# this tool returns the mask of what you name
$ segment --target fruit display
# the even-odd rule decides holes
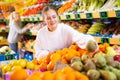
[[[88,34],[95,34],[100,32],[102,28],[104,28],[105,25],[101,23],[94,23],[90,28],[87,33]]]
[[[18,60],[11,60],[9,64],[4,64],[0,65],[1,70],[2,68],[2,73],[4,74],[12,72],[16,70],[23,69],[35,70],[39,69],[39,65],[37,65],[32,62],[28,61],[25,59],[20,59]]]
[[[2,46],[0,49],[0,54],[11,54],[16,53],[12,50],[7,46]]]
[[[1,68],[4,78],[4,80],[120,80],[120,45],[113,45],[109,43],[105,43],[103,40],[103,44],[99,44],[98,47],[97,51],[95,51],[97,47],[96,44],[91,41],[89,41],[86,47],[86,49],[82,49],[77,46],[76,44],[72,44],[70,47],[61,49],[62,50],[57,50],[43,57],[42,57],[38,60],[32,57],[30,61],[25,58],[30,56],[29,55],[25,55],[24,59],[18,59],[20,60],[14,59],[9,61],[9,63],[0,65],[0,70]],[[34,23],[35,27],[31,28],[29,32],[24,34],[21,39],[19,43],[19,49],[22,49],[26,51],[30,51],[33,56],[35,52],[34,50],[34,46],[36,35],[39,29],[43,27],[45,25],[41,20],[41,19],[40,15],[35,15],[41,13],[41,11],[46,4],[50,2],[54,2],[47,5],[53,5],[58,6],[55,8],[59,8],[58,13],[63,15],[65,12],[65,15],[61,17],[67,16],[66,15],[66,13],[84,13],[85,17],[86,16],[86,12],[90,12],[98,11],[100,14],[100,11],[107,10],[115,10],[117,19],[110,17],[110,19],[101,18],[101,20],[99,20],[95,18],[94,20],[90,19],[82,19],[80,14],[80,19],[78,20],[79,19],[71,20],[73,19],[68,20],[60,21],[72,27],[81,33],[88,34],[92,35],[96,37],[101,37],[101,39],[105,36],[109,37],[109,39],[114,38],[114,34],[119,40],[120,29],[120,25],[119,14],[116,9],[119,11],[120,5],[120,0],[18,0],[5,0],[10,3],[14,3],[8,7],[6,4],[0,5],[0,14],[1,18],[7,17],[7,12],[8,13],[13,11],[15,10],[20,13],[20,15],[24,18],[23,21],[25,20],[25,24],[29,23]],[[0,48],[0,55],[8,53],[9,54],[15,53],[7,46],[4,46]],[[3,33],[6,28],[6,24],[0,24],[0,28]],[[61,5],[58,5],[56,1],[62,1],[65,3],[58,3]],[[39,17],[41,22],[37,23],[36,19],[34,18],[38,19]],[[70,14],[70,18],[73,17],[77,17],[74,15]],[[106,12],[108,15],[113,13]],[[0,36],[0,40],[4,39]],[[108,21],[109,22],[104,22],[104,20]],[[4,15],[4,17],[2,13],[5,13]],[[29,20],[27,23],[27,19]]]
[[[120,8],[118,7],[120,7],[119,4],[120,6],[120,1],[118,0],[73,0],[75,1],[68,2],[65,4],[60,8],[59,8],[58,12],[59,14],[63,14],[65,12],[81,12],[90,11],[94,11],[97,10],[95,11],[101,10],[105,10],[112,9],[116,7]]]
[[[61,21],[64,23],[72,27],[78,31],[82,33],[83,33],[99,36],[103,36],[112,37],[112,35],[118,35],[118,39],[119,38],[120,30],[119,31],[120,27],[119,29],[120,23],[118,22],[113,21],[108,24],[106,24],[102,22],[95,22],[92,24],[88,22],[83,21],[85,20],[80,21],[76,21],[72,20],[74,21],[70,20],[72,21]]]
[[[64,48],[63,50],[58,50],[53,53],[39,59],[40,60],[33,59],[32,62],[28,62],[28,61],[24,59],[16,60],[11,61],[9,64],[5,64],[1,65],[1,68],[4,74],[9,74],[9,77],[12,78],[11,80],[14,80],[14,78],[19,80],[20,78],[20,80],[24,78],[24,80],[30,80],[34,78],[40,80],[49,80],[47,79],[54,80],[75,80],[113,80],[119,80],[120,74],[119,76],[120,68],[120,64],[119,60],[120,58],[120,50],[119,52],[115,50],[116,47],[119,48],[120,46],[111,46],[108,44],[107,43],[99,45],[99,51],[98,51],[95,53],[87,52],[89,51],[81,49],[76,45],[72,45],[68,48]],[[34,72],[30,73],[32,75],[27,74],[27,75],[25,74],[29,72],[28,71],[24,69],[27,69],[34,70]],[[25,75],[23,76],[22,74],[16,75],[19,74],[15,72],[20,72],[20,71],[24,72]],[[102,51],[102,47],[104,46],[105,50],[105,52]],[[40,71],[37,70],[40,69]],[[70,73],[72,74],[69,74]]]

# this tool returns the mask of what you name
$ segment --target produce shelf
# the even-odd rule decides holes
[[[120,38],[111,38],[99,37],[94,37],[97,42],[100,43],[106,43],[107,41],[107,43],[116,45],[120,45]]]
[[[111,18],[120,18],[120,10],[106,10],[104,11],[93,11],[91,12],[87,11],[89,12],[85,12],[79,13],[80,12],[72,13],[68,13],[60,15],[59,14],[60,20],[74,20],[87,19],[91,19],[98,18],[102,19]],[[38,21],[42,21],[43,20],[41,16],[42,15],[37,14],[35,17],[31,17],[21,18],[21,21],[24,21],[22,22],[26,21],[31,22]]]

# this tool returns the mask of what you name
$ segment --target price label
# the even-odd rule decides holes
[[[37,18],[38,22],[40,22],[40,18],[38,16]]]
[[[30,22],[30,18],[28,18],[28,22]]]
[[[31,49],[34,49],[33,45],[32,44]]]
[[[120,10],[116,11],[116,17],[119,18],[120,18]]]
[[[15,57],[12,55],[5,55],[4,58],[4,60],[11,60]]]
[[[34,18],[32,18],[32,22],[34,22]]]
[[[5,20],[1,19],[0,18],[0,22],[3,22]]]
[[[29,32],[29,36],[32,36],[32,32]]]
[[[5,32],[5,29],[2,29],[2,32]]]
[[[86,18],[88,19],[92,19],[93,18],[92,13],[86,13]]]
[[[105,12],[100,12],[100,18],[108,18],[108,14],[105,10]]]
[[[110,45],[110,39],[108,38],[101,38],[101,43],[109,43]]]
[[[80,19],[80,14],[75,14],[75,19],[78,20]]]
[[[71,16],[70,15],[66,15],[66,19],[69,20],[71,20]]]
[[[59,20],[61,20],[61,16],[59,16]]]

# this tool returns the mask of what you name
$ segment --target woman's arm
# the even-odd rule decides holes
[[[40,39],[41,38],[39,34],[42,34],[38,32],[37,36],[36,37],[35,44],[34,45],[35,53],[34,57],[38,60],[42,57],[46,56],[49,52],[49,50],[42,49],[41,45],[39,44],[41,44]],[[46,45],[45,43],[44,45]]]
[[[14,27],[15,31],[20,34],[24,33],[35,25],[32,24],[28,24],[21,29],[20,26],[16,25],[11,26]]]
[[[89,45],[91,45],[90,41],[92,41],[92,45],[93,43],[95,47],[96,45],[95,50],[92,51],[96,51],[97,48],[98,50],[98,45],[93,36],[81,33],[69,26],[67,26],[65,27],[67,31],[72,37],[73,44],[74,43],[75,43],[82,49],[88,49],[89,51],[88,47],[89,49]]]

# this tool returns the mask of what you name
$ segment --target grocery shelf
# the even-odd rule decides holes
[[[97,42],[100,43],[106,43],[106,42],[110,44],[120,45],[120,38],[112,38],[100,37],[94,37]]]
[[[6,20],[4,18],[0,18],[0,23],[4,23]]]
[[[102,19],[109,18],[120,18],[120,10],[107,10],[103,11],[94,11],[88,12],[90,11],[86,12],[79,13],[79,12],[72,13],[68,13],[60,15],[59,14],[60,20],[74,20],[87,19],[91,19],[98,18]],[[33,17],[31,17],[21,18],[21,21],[25,22],[23,21],[31,22],[38,21],[42,21],[43,20],[41,16],[42,15],[37,14],[37,16]]]
[[[4,32],[2,33],[7,32],[8,32],[8,29],[4,28],[5,29],[0,29],[0,32]]]
[[[0,40],[0,45],[9,45],[8,41],[6,40]]]
[[[109,10],[107,11],[94,11],[90,12],[78,13],[69,13],[64,15],[60,15],[62,21],[63,20],[70,20],[79,18],[80,19],[88,19],[101,18],[101,19],[106,18],[115,18],[113,17],[118,18],[120,18],[120,10]],[[70,15],[70,17],[65,16],[67,15]],[[75,16],[78,15],[80,16]]]

